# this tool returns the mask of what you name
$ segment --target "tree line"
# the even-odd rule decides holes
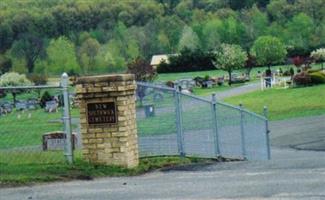
[[[124,71],[127,65],[138,58],[142,58],[148,61],[155,54],[171,54],[178,53],[186,49],[206,53],[220,48],[222,43],[238,45],[248,53],[258,37],[268,35],[278,38],[285,46],[289,56],[307,55],[312,51],[325,45],[325,5],[324,0],[210,0],[129,0],[125,1],[107,0],[32,0],[20,1],[2,0],[0,4],[0,69],[1,73],[11,70],[23,73],[56,74],[66,71],[72,74],[87,74]]]

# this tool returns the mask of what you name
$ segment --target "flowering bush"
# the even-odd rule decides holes
[[[3,74],[0,78],[0,86],[4,87],[9,86],[19,86],[32,85],[32,82],[28,80],[24,74],[19,74],[15,72],[10,72]]]
[[[22,75],[15,72],[10,72],[3,74],[0,78],[0,85],[1,87],[14,86],[21,86],[32,85],[32,82],[27,79],[25,75],[22,74]],[[22,92],[21,91],[20,89],[14,89],[10,91],[13,97],[14,105],[16,104],[16,95]]]
[[[295,75],[293,78],[294,83],[299,86],[306,86],[311,84],[312,82],[311,77],[309,73],[305,71],[301,72]]]
[[[323,63],[325,60],[325,48],[320,48],[316,50],[311,52],[311,57],[317,62],[321,62],[322,64],[322,69],[323,67]]]

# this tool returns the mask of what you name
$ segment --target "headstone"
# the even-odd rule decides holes
[[[38,103],[39,102],[35,99],[29,99],[27,102],[27,109],[32,110],[33,110],[37,109]]]
[[[43,151],[56,150],[64,150],[64,149],[66,142],[66,135],[61,131],[57,131],[55,132],[51,132],[43,134],[42,138],[43,144]],[[72,145],[74,150],[75,148],[75,144],[77,144],[77,140],[76,133],[72,133]]]
[[[47,101],[45,105],[45,111],[48,112],[57,112],[58,104],[56,101],[52,100],[53,101]]]
[[[76,82],[76,94],[80,107],[80,116],[83,150],[83,157],[91,163],[98,163],[110,165],[117,165],[131,168],[137,166],[139,161],[138,156],[138,151],[135,103],[135,94],[136,84],[133,75],[123,74],[121,75],[110,75],[83,77],[79,77]]]
[[[17,101],[15,105],[16,109],[17,110],[18,110],[22,111],[27,109],[27,102],[25,101]]]

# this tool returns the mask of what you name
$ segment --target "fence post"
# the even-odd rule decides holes
[[[63,73],[61,77],[61,85],[63,93],[64,109],[63,117],[64,125],[64,132],[66,136],[65,152],[65,156],[68,163],[71,164],[73,163],[73,158],[72,139],[71,125],[70,110],[69,98],[68,89],[68,84],[69,78],[67,74],[68,73]]]
[[[246,159],[246,149],[245,138],[244,123],[244,119],[243,106],[241,102],[239,106],[240,114],[240,124],[241,132],[240,130],[241,134],[241,145],[243,158]]]
[[[176,117],[176,121],[177,135],[177,139],[178,151],[180,155],[181,156],[185,156],[184,145],[183,129],[182,114],[182,110],[181,99],[180,92],[178,87],[175,87],[175,101]]]
[[[268,110],[266,106],[264,106],[263,113],[264,111],[264,115],[266,119],[265,120],[265,134],[266,138],[267,152],[267,159],[269,160],[271,159],[270,144],[269,134],[270,132],[269,128],[268,115]]]
[[[212,99],[211,106],[213,123],[214,133],[214,138],[215,150],[215,154],[216,156],[220,156],[220,149],[219,138],[218,129],[217,112],[216,104],[217,102],[216,97],[216,93],[213,93],[212,95]]]

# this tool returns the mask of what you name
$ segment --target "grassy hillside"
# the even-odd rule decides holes
[[[271,120],[275,120],[307,116],[318,115],[325,114],[325,85],[318,85],[320,86],[307,87],[303,88],[283,89],[273,89],[262,91],[258,91],[238,96],[227,98],[225,101],[232,104],[237,105],[241,102],[247,108],[253,111],[258,113],[262,113],[263,106],[267,106],[269,109],[269,116]]]

